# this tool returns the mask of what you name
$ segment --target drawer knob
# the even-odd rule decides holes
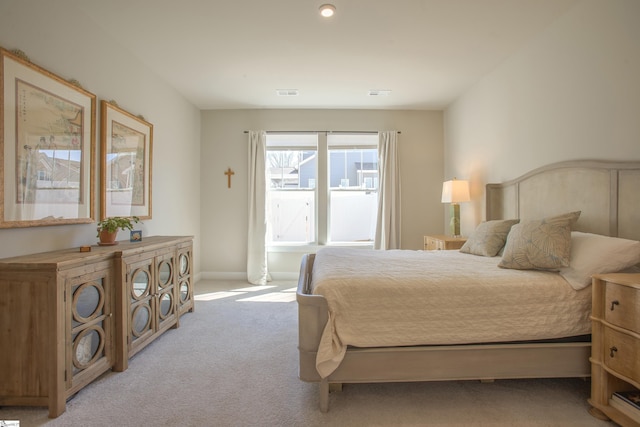
[[[615,300],[611,302],[611,305],[610,310],[613,311],[614,311],[615,306],[620,304],[618,300]]]
[[[614,357],[616,352],[618,351],[617,347],[614,346],[610,348],[610,357],[612,358]]]

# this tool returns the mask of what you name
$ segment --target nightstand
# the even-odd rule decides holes
[[[442,235],[428,235],[424,237],[424,250],[454,250],[459,249],[463,246],[467,239],[463,237],[457,237]]]
[[[592,367],[590,413],[600,419],[610,419],[623,426],[640,426],[640,411],[627,404],[621,410],[616,407],[616,402],[611,402],[612,394],[616,392],[640,390],[640,274],[605,274],[593,276],[592,284],[592,355],[590,359]]]

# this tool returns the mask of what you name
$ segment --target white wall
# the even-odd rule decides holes
[[[500,182],[515,178],[534,168],[563,160],[582,159],[640,160],[640,2],[636,0],[587,0],[580,2],[467,92],[445,111],[445,175],[471,178],[473,202],[461,205],[462,233],[467,235],[484,218],[484,184],[491,182]]]
[[[73,1],[2,0],[0,4],[0,45],[8,50],[19,49],[25,52],[34,63],[66,79],[76,78],[85,89],[97,95],[96,142],[99,148],[99,100],[116,100],[120,107],[136,115],[141,114],[154,125],[152,185],[153,191],[152,220],[145,220],[141,227],[145,235],[200,235],[200,161],[200,113],[195,107],[155,75],[153,71],[129,54],[125,46],[119,45],[110,38],[94,23],[80,12]],[[96,243],[95,224],[0,229],[0,258]],[[200,261],[199,239],[196,238],[194,266],[198,273]],[[99,196],[96,192],[96,216],[99,215]],[[118,239],[127,239],[122,232]],[[96,191],[100,188],[96,180]]]
[[[217,110],[202,112],[202,148],[201,155],[203,220],[202,229],[203,275],[218,276],[228,274],[246,277],[247,227],[247,137],[244,130],[322,130],[344,130],[359,131],[400,130],[399,151],[402,192],[402,247],[409,249],[422,249],[422,236],[426,233],[442,233],[443,211],[440,201],[442,180],[443,145],[442,112],[434,111],[342,110]],[[269,267],[272,272],[298,272],[301,253],[287,254],[278,253],[269,255]],[[231,189],[227,188],[227,178],[223,172],[229,167],[234,170]]]
[[[567,159],[591,158],[612,159],[640,159],[640,82],[640,25],[640,3],[636,0],[585,0],[580,2],[457,100],[444,114],[433,111],[341,110],[244,110],[200,112],[127,51],[78,10],[76,0],[3,0],[0,4],[0,46],[24,50],[35,63],[63,77],[77,79],[100,99],[114,100],[131,113],[144,115],[154,126],[153,192],[153,218],[143,225],[144,234],[187,234],[196,236],[196,271],[241,273],[246,271],[247,169],[246,130],[370,130],[399,129],[403,196],[403,248],[420,249],[424,233],[440,233],[446,229],[446,208],[439,202],[442,179],[471,178],[473,202],[462,205],[462,232],[467,235],[484,216],[484,184],[510,179],[541,165]],[[95,226],[89,224],[0,230],[0,257],[71,247],[95,242]],[[233,187],[227,190],[225,168],[234,168]],[[296,262],[271,260],[283,272]]]

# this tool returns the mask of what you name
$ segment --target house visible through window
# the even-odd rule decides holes
[[[316,241],[316,187],[317,153],[317,134],[312,134],[292,135],[294,134],[276,135],[268,134],[267,139],[266,170],[268,177],[267,200],[267,243],[312,243]]]
[[[267,134],[266,170],[268,175],[267,204],[267,220],[268,226],[267,243],[272,245],[301,244],[362,243],[369,244],[373,243],[376,223],[378,182],[377,134],[304,133],[296,134]]]

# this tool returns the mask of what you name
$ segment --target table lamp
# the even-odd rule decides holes
[[[469,184],[467,180],[459,180],[455,179],[443,182],[442,197],[442,203],[451,203],[451,215],[450,226],[451,234],[455,237],[460,237],[460,207],[459,203],[470,201]]]

